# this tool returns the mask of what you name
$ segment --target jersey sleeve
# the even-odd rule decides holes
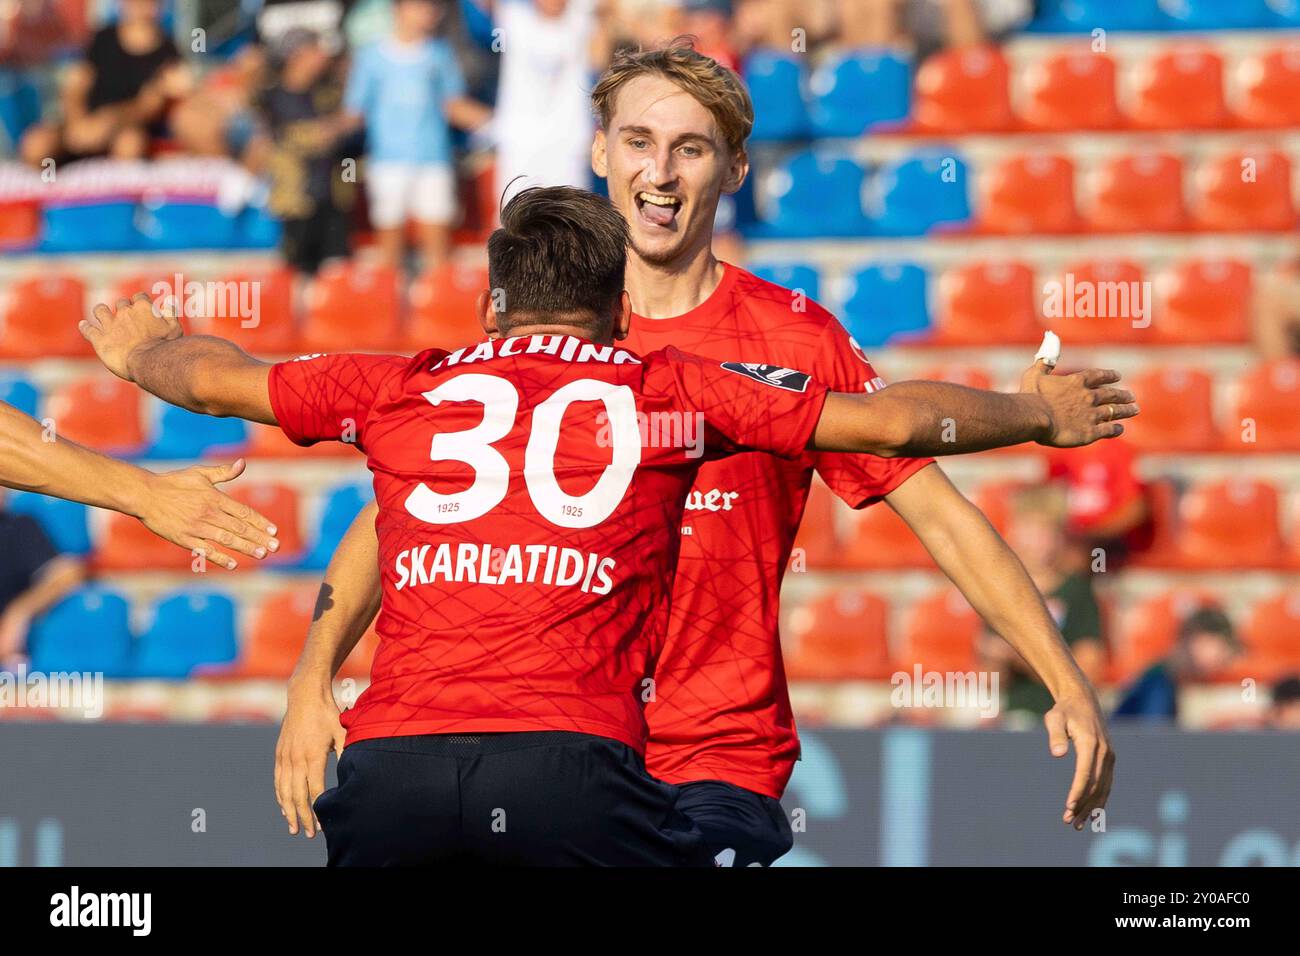
[[[273,365],[269,378],[270,401],[280,428],[296,444],[307,446],[323,440],[354,440],[363,449],[365,423],[371,408],[389,384],[399,379],[412,360],[403,356],[354,354],[312,355]]]
[[[898,487],[915,473],[933,462],[932,458],[883,458],[874,455],[818,451],[814,456],[816,470],[828,486],[852,508],[859,509],[878,501]],[[828,314],[828,323],[816,355],[813,374],[835,391],[859,394],[871,393],[885,387],[886,383],[877,373],[861,349],[838,321]]]
[[[805,373],[773,365],[717,361],[682,352],[672,347],[646,357],[644,387],[647,400],[675,411],[699,415],[705,430],[705,456],[713,459],[744,451],[761,451],[792,459],[803,454],[814,434],[829,390]]]
[[[349,113],[364,114],[369,110],[374,98],[375,84],[372,49],[368,47],[359,52],[354,59],[347,78],[343,99],[343,106]]]

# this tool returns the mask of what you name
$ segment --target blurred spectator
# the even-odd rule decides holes
[[[910,50],[920,60],[944,48],[978,45],[990,38],[998,40],[1029,21],[1033,14],[1033,4],[1028,0],[841,0],[839,43],[846,48],[870,48],[892,46]]]
[[[1148,668],[1124,694],[1114,713],[1114,718],[1137,718],[1176,721],[1178,714],[1178,690],[1185,683],[1210,681],[1224,674],[1241,649],[1230,620],[1220,608],[1204,607],[1191,613],[1180,625],[1176,647],[1168,657]]]
[[[55,0],[10,0],[0,6],[0,67],[19,68],[43,64],[56,52],[74,42],[74,31],[61,15]]]
[[[492,128],[497,142],[496,175],[498,197],[504,202],[506,189],[517,177],[525,177],[511,187],[512,192],[531,185],[570,185],[588,188],[591,184],[590,151],[594,125],[589,98],[593,74],[600,64],[595,0],[490,0],[489,8],[500,37],[502,62],[495,121]]]
[[[342,148],[345,132],[339,111],[342,90],[330,72],[332,57],[313,30],[295,28],[282,35],[275,50],[276,80],[262,98],[262,114],[271,145],[267,163],[271,181],[268,209],[281,220],[283,231],[282,247],[285,260],[299,272],[314,273],[324,261],[349,255],[348,221],[353,189],[342,173]]]
[[[1279,681],[1272,689],[1271,705],[1268,717],[1269,725],[1275,729],[1289,731],[1300,731],[1300,675],[1291,675]]]
[[[1063,504],[1058,493],[1040,488],[1027,491],[1018,496],[1007,541],[1025,566],[1083,673],[1095,684],[1101,680],[1106,662],[1101,611],[1093,589],[1091,574],[1077,571],[1070,559],[1064,527]],[[1007,713],[1019,712],[1042,717],[1054,704],[1051,694],[1020,655],[1000,636],[985,633],[980,642],[980,653],[987,666],[999,671]]]
[[[366,181],[370,220],[377,232],[382,258],[386,264],[398,267],[404,258],[406,223],[415,219],[425,268],[436,267],[448,259],[452,227],[456,218],[456,180],[449,123],[468,130],[480,127],[490,119],[490,109],[465,96],[465,83],[451,44],[434,36],[447,13],[448,0],[395,0],[393,34],[357,53],[349,78],[344,103],[350,124],[365,127],[367,144]]]
[[[20,146],[21,157],[36,167],[48,159],[59,161],[106,155],[126,159],[142,158],[148,154],[151,139],[165,132],[164,116],[169,102],[189,92],[190,78],[173,43],[161,27],[159,0],[121,0],[119,21],[100,30],[92,39],[82,60],[72,66],[62,84],[62,122],[36,125],[26,132]]]
[[[740,52],[736,44],[731,21],[733,13],[731,0],[681,0],[681,8],[683,13],[682,32],[694,37],[696,50],[736,72],[741,71]]]
[[[15,668],[26,657],[28,631],[37,617],[79,585],[85,579],[85,567],[79,559],[60,554],[37,521],[30,516],[10,513],[5,507],[6,492],[0,488],[0,540],[5,544],[0,550],[0,669]]]
[[[1091,565],[1093,549],[1103,549],[1106,562],[1105,570],[1111,570],[1121,565],[1130,552],[1142,549],[1149,537],[1150,511],[1146,488],[1136,474],[1136,456],[1132,447],[1123,438],[1072,449],[1049,449],[1047,456],[1049,479],[1065,488],[1068,534],[1088,553],[1082,556],[1085,566]]]

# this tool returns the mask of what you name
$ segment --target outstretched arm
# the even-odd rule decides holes
[[[1082,830],[1094,809],[1104,808],[1111,788],[1114,756],[1094,690],[1080,670],[1024,566],[979,509],[958,492],[937,464],[930,464],[895,489],[885,499],[924,544],[934,560],[991,628],[1010,643],[1051,692],[1056,705],[1045,717],[1051,754],[1064,757],[1072,740],[1076,751],[1076,771],[1065,802],[1064,822]]]
[[[277,424],[270,400],[268,382],[271,365],[253,358],[229,341],[211,336],[185,336],[177,318],[157,310],[148,295],[140,292],[129,301],[119,301],[114,309],[104,304],[96,305],[91,318],[82,321],[78,326],[106,367],[120,378],[134,383],[167,402],[198,413],[222,417],[235,417],[266,424]]]
[[[1029,442],[1059,447],[1073,447],[1120,435],[1124,431],[1120,421],[1137,415],[1132,393],[1113,385],[1120,379],[1114,371],[1091,369],[1070,375],[1053,376],[1049,365],[1041,360],[1025,373],[1020,393],[1006,394],[939,382],[905,381],[866,395],[828,394],[811,446],[822,451],[866,452],[883,457],[922,457],[961,454]]]
[[[0,402],[0,485],[71,500],[128,514],[141,520],[153,533],[188,550],[202,550],[207,559],[230,569],[237,563],[227,552],[234,551],[260,559],[279,548],[275,527],[254,509],[221,493],[214,485],[235,478],[245,470],[242,460],[230,465],[194,466],[170,473],[157,474],[103,455],[45,431],[39,423],[10,406]]]
[[[293,835],[302,827],[311,839],[319,826],[311,807],[324,788],[325,772],[329,751],[341,754],[346,741],[332,687],[332,679],[373,620],[379,608],[381,591],[375,519],[378,509],[372,503],[357,516],[328,565],[304,649],[288,686],[288,704],[276,751],[275,780],[277,799]]]

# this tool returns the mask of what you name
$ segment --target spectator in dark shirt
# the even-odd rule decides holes
[[[1289,731],[1300,731],[1300,675],[1290,675],[1277,682],[1272,689],[1271,704],[1268,716],[1268,724],[1275,729]]]
[[[287,262],[299,272],[314,273],[324,261],[349,255],[348,221],[356,180],[343,174],[344,144],[349,132],[341,113],[342,85],[331,71],[334,60],[315,32],[297,27],[281,37],[275,52],[278,77],[262,97],[261,112],[269,147],[268,170],[272,184],[268,209],[281,220],[283,229],[282,251]]]
[[[115,158],[136,159],[147,155],[151,138],[163,132],[167,104],[187,92],[191,81],[174,45],[161,26],[158,0],[122,0],[119,21],[100,30],[92,39],[83,58],[68,71],[62,90],[63,122],[40,124],[26,131],[19,149],[24,160],[37,167],[52,159],[58,161],[107,155]]]
[[[46,610],[78,586],[85,579],[85,567],[79,559],[60,554],[38,522],[30,516],[9,513],[5,508],[5,492],[0,488],[0,540],[5,544],[0,550],[0,669],[13,669],[25,658],[27,634],[35,620]]]
[[[1095,684],[1102,679],[1106,659],[1100,608],[1093,590],[1091,575],[1074,567],[1066,542],[1064,505],[1058,489],[1034,487],[1018,496],[1008,540],[1043,596],[1048,609],[1083,673]],[[985,665],[998,671],[1007,713],[1019,712],[1041,718],[1054,706],[1053,696],[1013,648],[997,634],[986,634],[979,643]]]
[[[1224,674],[1240,650],[1236,635],[1230,620],[1220,608],[1204,607],[1193,612],[1181,623],[1176,647],[1169,656],[1148,668],[1124,694],[1113,716],[1119,718],[1176,721],[1178,714],[1178,691],[1183,684],[1212,680]]]

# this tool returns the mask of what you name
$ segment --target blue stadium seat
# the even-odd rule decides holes
[[[374,499],[370,484],[359,483],[342,485],[329,493],[323,506],[318,532],[314,543],[304,558],[291,567],[296,570],[324,570],[356,515]]]
[[[203,203],[168,201],[148,202],[140,206],[137,224],[145,248],[153,250],[225,249],[237,246],[237,217],[227,214],[213,204]]]
[[[770,174],[769,190],[762,220],[751,232],[757,237],[778,238],[851,237],[867,235],[870,226],[862,210],[862,197],[866,173],[862,167],[847,157],[806,151],[798,154]],[[817,210],[817,215],[810,215],[808,210]]]
[[[1270,14],[1270,26],[1292,29],[1300,28],[1300,0],[1267,0]]]
[[[44,672],[100,672],[108,679],[130,676],[132,640],[129,627],[127,601],[120,595],[95,585],[78,591],[58,603],[34,624],[29,638],[30,670]]]
[[[181,679],[187,677],[200,665],[233,663],[238,656],[235,603],[226,595],[197,590],[177,593],[160,601],[156,606],[153,620],[136,645],[134,673],[139,677]]]
[[[8,500],[7,509],[14,513],[28,514],[38,521],[58,550],[67,554],[84,555],[91,553],[92,547],[88,523],[88,508],[80,503],[46,496],[33,492],[13,492]]]
[[[842,315],[849,334],[864,348],[881,346],[900,336],[924,333],[931,327],[927,300],[928,273],[920,266],[912,263],[887,262],[871,264],[849,277]]]
[[[43,227],[42,250],[48,252],[130,251],[141,248],[141,238],[136,228],[136,203],[128,201],[47,204],[43,211]]]
[[[743,67],[744,77],[749,89],[755,112],[755,124],[750,138],[756,142],[796,140],[806,138],[809,134],[808,116],[803,94],[805,81],[803,61],[793,55],[773,50],[757,50],[748,57]]]
[[[1160,0],[1160,6],[1168,20],[1168,27],[1177,30],[1210,31],[1221,29],[1258,29],[1270,26],[1273,20],[1269,5],[1263,0]]]
[[[820,276],[815,266],[805,263],[764,263],[751,266],[750,271],[758,277],[788,289],[802,290],[806,297],[815,300],[820,300]]]
[[[1114,31],[1153,31],[1165,28],[1169,23],[1157,0],[1040,0],[1036,17],[1028,26],[1029,32],[1054,33],[1089,33],[1098,28]]]
[[[282,228],[280,222],[261,207],[249,206],[241,212],[238,219],[236,245],[244,249],[272,249],[277,247],[280,241]]]
[[[26,379],[14,374],[0,373],[0,400],[16,408],[29,416],[36,417],[40,396],[38,391],[34,385]]]
[[[940,225],[959,225],[970,220],[971,214],[968,192],[969,175],[965,162],[952,151],[933,149],[918,152],[881,168],[868,189],[866,206],[873,233],[885,236],[922,236]]]
[[[235,452],[247,444],[248,438],[246,422],[233,418],[216,418],[198,414],[163,402],[157,402],[154,432],[157,437],[143,457],[159,460],[184,460],[200,458],[208,454],[223,454]]]
[[[905,120],[910,113],[911,61],[897,54],[886,50],[859,50],[832,57],[814,71],[809,84],[812,99],[809,110],[813,135],[817,137],[855,137],[876,126]]]

